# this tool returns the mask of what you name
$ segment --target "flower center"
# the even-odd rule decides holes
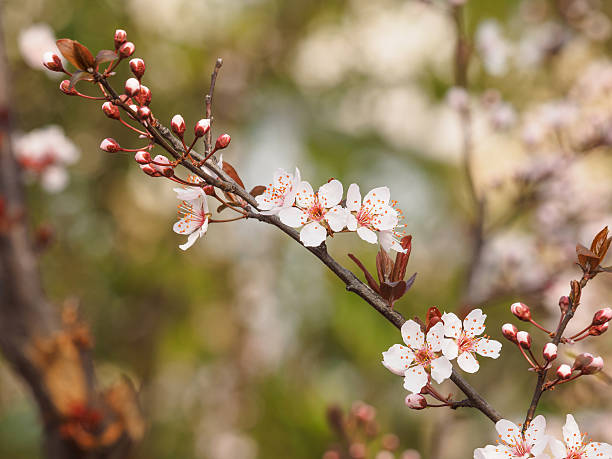
[[[431,360],[433,360],[434,356],[432,352],[427,348],[423,348],[416,352],[415,351],[414,357],[415,355],[415,361],[418,365],[425,366],[429,364]]]
[[[184,218],[187,223],[197,222],[201,226],[203,225],[207,217],[200,209],[195,209],[192,204],[186,201],[182,201],[178,206],[178,216],[180,220]]]
[[[457,344],[460,352],[475,352],[475,346],[479,338],[471,337],[467,336],[462,332]]]
[[[524,458],[522,457],[530,457],[531,448],[526,442],[524,438],[520,437],[516,437],[513,443],[508,445],[511,449],[514,457]]]
[[[358,212],[356,216],[357,221],[359,226],[363,226],[367,227],[371,225],[374,216],[371,210],[366,208],[363,205]]]
[[[319,198],[315,196],[315,200],[312,206],[308,209],[308,213],[310,220],[318,222],[322,220],[326,212],[326,210],[320,203],[318,199]]]

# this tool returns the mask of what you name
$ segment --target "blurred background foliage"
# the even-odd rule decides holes
[[[268,183],[276,167],[298,168],[315,187],[332,177],[365,190],[387,184],[405,215],[406,232],[414,236],[409,272],[419,272],[414,288],[395,306],[405,316],[423,315],[430,305],[451,312],[479,306],[488,314],[488,334],[501,341],[500,325],[513,319],[506,306],[518,299],[530,303],[544,324],[557,321],[556,302],[578,272],[571,254],[576,241],[587,245],[595,232],[611,221],[610,151],[605,145],[565,167],[553,162],[553,173],[569,173],[557,181],[535,179],[536,194],[525,201],[515,201],[521,185],[516,173],[533,174],[573,147],[528,136],[548,122],[563,130],[585,119],[581,97],[569,122],[566,108],[556,105],[542,116],[537,104],[563,103],[592,63],[609,67],[611,6],[604,1],[468,0],[465,11],[468,36],[476,42],[469,73],[474,139],[474,171],[477,188],[488,197],[488,218],[510,222],[488,240],[471,285],[466,286],[471,240],[470,222],[474,214],[461,161],[461,132],[457,108],[464,94],[452,93],[455,31],[447,2],[339,0],[180,0],[151,2],[144,0],[7,0],[0,13],[7,35],[18,129],[24,132],[54,123],[61,126],[80,151],[80,160],[69,168],[69,184],[58,193],[47,193],[33,181],[28,187],[31,222],[53,228],[53,240],[40,258],[47,291],[57,305],[76,301],[92,329],[99,375],[103,385],[126,373],[138,386],[149,429],[135,458],[319,458],[336,439],[326,420],[326,408],[335,403],[347,411],[357,399],[375,407],[380,431],[398,434],[402,450],[417,449],[426,458],[466,458],[474,448],[493,441],[493,426],[478,411],[408,410],[401,381],[380,366],[381,352],[400,339],[397,330],[345,289],[317,260],[279,232],[252,221],[216,226],[186,254],[177,249],[183,238],[172,232],[176,203],[171,183],[145,176],[128,155],[102,153],[97,145],[108,136],[130,149],[142,142],[100,112],[100,103],[61,95],[56,76],[28,65],[22,33],[35,24],[49,24],[57,38],[72,37],[94,50],[112,48],[114,29],[123,28],[148,66],[143,82],[152,90],[154,115],[167,125],[174,113],[182,113],[189,127],[203,116],[203,98],[216,57],[225,59],[214,98],[215,133],[229,132],[233,140],[223,157],[237,168],[248,187]],[[0,458],[39,458],[40,429],[34,404],[6,365],[0,362]],[[483,362],[479,374],[466,376],[506,418],[518,421],[523,418],[536,379],[509,343],[505,342],[500,360]],[[593,376],[544,396],[540,409],[557,426],[570,411],[595,439],[611,442],[609,384]],[[376,249],[352,235],[341,235],[328,242],[331,254],[350,269],[356,268],[345,254],[352,251],[373,268]],[[595,308],[610,305],[610,279],[599,277],[584,294],[581,329]],[[585,350],[610,353],[608,334],[583,346]],[[605,97],[597,99],[597,114],[605,118],[612,106]],[[121,65],[114,86],[120,89],[129,69]],[[533,334],[535,343],[544,343],[544,336]],[[455,390],[446,382],[442,392]]]

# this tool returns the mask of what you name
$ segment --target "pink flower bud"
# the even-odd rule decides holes
[[[570,366],[566,364],[561,364],[558,368],[556,373],[559,378],[563,380],[567,379],[571,376],[572,372],[572,370]]]
[[[140,90],[140,82],[135,78],[128,78],[130,79],[126,80],[125,87],[125,93],[130,96],[132,97],[136,95]]]
[[[77,92],[74,87],[70,87],[70,81],[66,79],[61,82],[59,87],[62,92],[67,95],[75,95],[78,93]]]
[[[594,326],[592,326],[589,330],[589,335],[594,336],[598,336],[604,333],[608,330],[609,326],[609,322],[607,322],[600,325]]]
[[[121,44],[118,49],[119,56],[122,58],[126,58],[132,55],[135,51],[135,45],[131,42],[126,42],[122,44]]]
[[[556,359],[557,357],[557,346],[553,343],[547,343],[544,347],[543,352],[543,356],[546,361],[550,362]]]
[[[225,148],[230,144],[231,138],[229,134],[222,134],[222,135],[218,137],[216,141],[215,148],[217,150]]]
[[[581,370],[582,374],[591,375],[597,373],[603,369],[604,363],[604,362],[601,356],[600,356],[593,358],[590,363],[586,364]]]
[[[572,366],[572,370],[581,370],[585,367],[591,364],[595,357],[592,354],[588,353],[581,353],[576,357],[574,362]]]
[[[145,72],[145,63],[143,59],[139,58],[134,58],[129,61],[129,65],[136,78],[141,79]]]
[[[519,331],[516,336],[517,341],[523,348],[530,349],[531,345],[531,337],[529,333],[525,331]]]
[[[201,137],[205,135],[210,129],[210,119],[200,119],[196,124],[194,128],[194,132],[196,137]]]
[[[596,312],[593,319],[592,324],[595,325],[600,325],[609,322],[612,318],[612,308],[608,307],[607,307]]]
[[[115,49],[119,48],[126,40],[127,39],[127,35],[126,31],[121,29],[117,29],[115,32],[114,37]]]
[[[517,337],[518,329],[515,325],[508,323],[507,323],[502,326],[502,333],[506,338],[512,342],[517,343]]]
[[[352,459],[364,459],[366,456],[367,451],[366,448],[365,444],[364,444],[360,442],[355,442],[350,445],[349,450],[349,454]]]
[[[170,161],[166,157],[162,155],[157,155],[154,159],[155,163],[161,163],[159,164],[153,164],[153,166],[160,174],[168,177],[174,175],[173,169],[170,165]],[[160,164],[168,164],[168,166],[164,166]]]
[[[105,115],[110,118],[112,119],[116,119],[116,120],[120,118],[120,114],[119,107],[118,107],[112,103],[107,101],[102,105],[102,109]]]
[[[416,410],[421,410],[427,407],[427,400],[423,395],[419,394],[408,394],[405,399],[405,404],[410,408]]]
[[[46,52],[43,56],[43,65],[48,69],[52,71],[59,72],[63,72],[64,70],[62,62],[59,56],[52,52]]]
[[[523,303],[518,302],[511,305],[511,312],[518,318],[523,321],[530,321],[531,317],[531,313],[529,307]]]
[[[137,163],[142,164],[149,164],[151,161],[151,157],[149,152],[147,151],[138,151],[137,153],[136,151],[134,158]]]
[[[559,300],[559,306],[562,313],[565,314],[569,309],[569,303],[570,305],[569,297],[567,296],[561,296]]]
[[[135,104],[130,104],[129,107],[131,110],[137,114],[138,110],[139,107]]]
[[[138,108],[137,112],[138,118],[143,119],[141,120],[146,120],[150,118],[152,112],[150,108],[146,106],[143,106]]]
[[[152,95],[150,89],[146,86],[141,84],[140,89],[140,90],[137,96],[136,97],[137,101],[142,105],[149,105],[151,101]]]
[[[162,175],[152,166],[154,165],[147,164],[145,165],[141,165],[140,167],[142,171],[149,175],[153,177],[158,177]]]
[[[171,125],[172,131],[176,134],[181,138],[182,138],[186,129],[186,127],[185,122],[183,118],[180,114],[175,114],[171,121]]]
[[[117,141],[111,138],[105,138],[101,143],[100,145],[100,149],[106,152],[113,153],[120,151],[121,151],[121,148]]]

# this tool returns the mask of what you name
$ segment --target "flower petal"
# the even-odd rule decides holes
[[[302,208],[309,208],[314,204],[315,200],[314,192],[312,186],[307,181],[303,181],[298,184],[295,202],[298,206]]]
[[[189,235],[186,243],[178,246],[181,250],[185,251],[193,245],[200,236],[200,233],[196,231],[190,234]]]
[[[357,229],[357,224],[358,224],[357,220],[355,216],[349,213],[347,216],[347,229],[350,231],[356,231]]]
[[[427,384],[428,380],[428,376],[423,366],[417,365],[410,368],[405,372],[404,383],[404,388],[409,391],[413,393],[419,393],[423,387]]]
[[[403,324],[401,328],[401,334],[405,344],[409,346],[413,350],[421,350],[424,346],[425,338],[420,326],[420,325],[411,319]]]
[[[550,448],[551,452],[555,458],[564,458],[567,456],[568,452],[563,442],[555,438],[550,438],[549,443]]]
[[[369,229],[365,227],[358,227],[357,229],[357,233],[361,239],[374,245],[377,241],[376,233]]]
[[[485,329],[484,323],[487,316],[483,314],[481,309],[474,309],[467,315],[463,322],[463,329],[466,336],[471,337],[477,336],[483,333]]]
[[[372,220],[372,225],[375,229],[380,231],[391,230],[397,226],[398,222],[398,218],[396,214],[387,213],[383,213],[375,216]]]
[[[399,242],[395,237],[393,232],[389,230],[385,231],[379,231],[379,242],[381,247],[386,251],[393,250],[397,252],[406,253],[408,249],[404,249]]]
[[[375,188],[368,192],[364,198],[362,205],[368,209],[372,210],[375,213],[379,213],[381,209],[385,206],[387,206],[390,198],[390,192],[389,188],[385,186],[386,187],[381,187]]]
[[[570,413],[566,417],[566,422],[563,428],[563,437],[566,445],[569,450],[576,449],[580,446],[582,442],[582,438],[581,433],[577,424],[574,418]]]
[[[338,205],[329,210],[325,215],[325,219],[329,225],[332,231],[337,232],[342,231],[346,225],[348,217],[348,213],[346,209]]]
[[[327,230],[323,226],[316,222],[312,222],[307,224],[301,229],[300,234],[300,241],[307,247],[317,247],[322,244],[325,240],[327,236]]]
[[[427,333],[426,339],[428,348],[434,352],[438,352],[442,350],[442,345],[444,334],[444,327],[442,322],[438,322],[432,327],[430,329]]]
[[[497,431],[499,435],[499,439],[504,442],[509,444],[513,444],[515,442],[515,438],[519,438],[521,430],[518,426],[510,421],[503,419],[497,422],[495,426]]]
[[[460,337],[462,329],[462,323],[460,319],[453,313],[444,313],[441,318],[444,325],[444,332],[445,336],[452,338],[458,339]]]
[[[320,203],[326,208],[330,208],[335,206],[339,204],[342,199],[343,192],[343,188],[341,182],[335,179],[323,185],[319,188],[318,195]]]
[[[450,339],[444,339],[442,345],[442,354],[450,360],[452,360],[456,358],[458,354],[458,346],[457,344],[454,340]]]
[[[438,358],[431,361],[431,376],[438,384],[449,378],[452,372],[452,366],[449,360],[446,357],[442,356]]]
[[[479,369],[479,363],[476,359],[471,352],[461,352],[457,358],[457,362],[460,368],[464,371],[468,373],[476,373]]]
[[[308,221],[308,217],[307,213],[300,209],[295,207],[290,207],[281,210],[278,215],[282,223],[289,226],[294,228],[299,227],[303,225]]]
[[[350,211],[354,211],[356,212],[360,210],[361,206],[361,196],[359,186],[354,183],[349,186],[347,193],[346,204],[346,208]]]
[[[479,355],[496,359],[499,357],[502,346],[501,342],[487,338],[480,338],[475,345],[475,350]]]
[[[525,439],[528,445],[532,447],[531,451],[534,456],[536,456],[544,451],[548,443],[548,438],[545,433],[546,429],[546,421],[543,415],[539,415],[534,418],[525,432]]]
[[[612,458],[612,445],[605,443],[596,442],[592,442],[585,446],[584,453],[584,459],[595,459]]]
[[[398,375],[403,376],[414,359],[414,354],[405,346],[399,344],[395,344],[388,349],[388,351],[382,353],[383,357],[382,364],[390,371]]]

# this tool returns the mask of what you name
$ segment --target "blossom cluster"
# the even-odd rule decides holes
[[[462,322],[454,313],[444,313],[425,334],[420,324],[411,319],[402,324],[401,333],[405,345],[395,344],[382,354],[383,358],[382,364],[393,373],[404,376],[404,388],[415,394],[419,394],[429,383],[431,378],[440,383],[449,378],[452,372],[451,360],[456,359],[461,369],[469,373],[476,373],[480,366],[475,354],[485,357],[498,358],[502,347],[501,343],[484,336],[486,315],[479,309],[473,309]],[[413,408],[417,408],[416,403],[425,403],[424,397],[408,397],[406,403]],[[425,408],[425,404],[419,408]]]
[[[499,438],[496,445],[488,445],[483,448],[479,448],[474,451],[474,459],[521,458],[556,459],[612,459],[612,445],[598,442],[592,442],[587,438],[586,434],[582,434],[573,416],[568,414],[562,431],[563,435],[563,441],[546,434],[546,419],[541,415],[534,418],[524,431],[518,426],[510,421],[503,419],[495,423]]]
[[[349,186],[344,206],[342,205],[343,197],[343,184],[334,178],[315,191],[308,181],[302,181],[297,167],[294,175],[281,169],[277,170],[273,182],[268,185],[263,193],[256,197],[260,210],[268,214],[277,214],[283,223],[294,228],[300,228],[300,240],[306,247],[316,247],[325,241],[328,235],[345,231],[356,232],[361,239],[373,244],[379,242],[383,249],[405,252],[398,240],[401,214],[390,200],[390,191],[388,187],[378,187],[373,189],[362,198],[359,186],[353,183]]]

